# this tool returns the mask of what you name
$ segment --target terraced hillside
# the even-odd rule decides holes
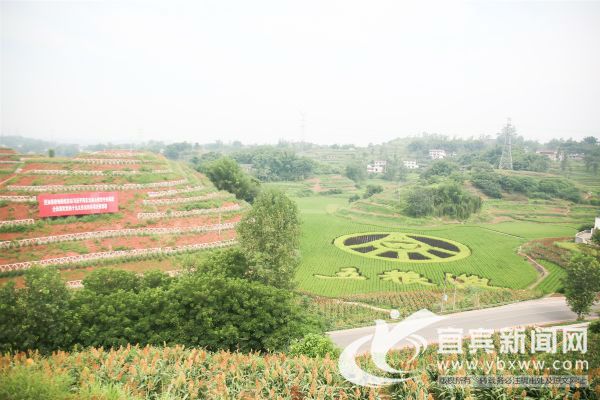
[[[73,158],[52,158],[37,156],[21,156],[5,148],[0,153],[2,164],[8,166],[0,184],[0,272],[7,280],[35,264],[61,266],[63,278],[76,286],[86,273],[100,266],[115,264],[122,268],[141,272],[149,268],[168,271],[176,268],[172,259],[179,254],[230,245],[235,241],[235,227],[245,206],[228,193],[217,191],[206,177],[182,164],[171,162],[156,154],[119,150],[80,154]],[[36,195],[48,193],[77,193],[83,191],[114,191],[118,193],[119,208],[117,213],[62,217],[40,218]]]

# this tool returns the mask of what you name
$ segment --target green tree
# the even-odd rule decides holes
[[[66,348],[71,345],[74,339],[73,334],[75,319],[70,309],[71,294],[65,285],[56,269],[49,267],[35,267],[28,270],[25,275],[25,287],[18,295],[17,307],[20,316],[18,346],[20,350],[37,349],[43,352]]]
[[[359,183],[365,180],[367,175],[365,166],[359,163],[352,163],[345,166],[345,176],[352,180],[356,183]]]
[[[196,273],[214,277],[219,276],[227,278],[238,278],[251,280],[253,278],[249,271],[249,262],[243,250],[239,246],[212,252],[207,258],[197,263],[190,265]]]
[[[19,307],[18,294],[13,281],[9,281],[6,285],[0,287],[0,353],[9,352],[20,349],[20,327],[22,315]]]
[[[257,280],[266,284],[281,288],[292,288],[294,275],[299,262],[299,239],[300,231],[297,205],[282,192],[274,189],[263,190],[255,200],[252,208],[240,222],[237,229],[239,241],[242,248],[249,260],[249,266],[248,277],[253,280]]]
[[[592,242],[598,245],[600,245],[600,229],[595,229],[593,233],[591,238]]]
[[[366,188],[365,192],[363,196],[364,199],[371,197],[375,194],[377,194],[383,192],[384,188],[380,185],[376,185],[368,184]]]
[[[118,290],[133,291],[139,290],[141,283],[140,277],[133,272],[129,271],[106,268],[102,268],[94,271],[83,279],[83,284],[86,289],[95,293],[104,295],[112,293]]]
[[[405,179],[408,172],[407,168],[404,165],[396,156],[394,159],[388,162],[382,177],[385,180],[397,182],[401,181]]]
[[[427,189],[423,188],[415,188],[409,192],[406,198],[406,203],[404,211],[407,215],[414,217],[423,217],[432,214],[434,210],[433,203],[433,197],[431,191]]]
[[[203,166],[202,170],[216,187],[221,190],[225,190],[231,193],[235,194],[236,198],[252,202],[260,190],[258,181],[243,172],[235,160],[227,157],[223,157],[214,161],[207,163]]]
[[[48,157],[53,158],[55,157],[55,150],[53,149],[49,149],[48,152]]]
[[[328,354],[333,358],[337,357],[339,352],[329,337],[322,335],[313,333],[309,333],[301,339],[293,341],[290,346],[289,353],[292,356],[298,356],[303,355],[314,358],[319,357],[323,358]]]
[[[600,263],[595,257],[578,254],[571,259],[567,269],[567,275],[563,281],[566,299],[572,311],[576,313],[580,319],[589,312],[600,290]]]
[[[455,173],[459,172],[459,168],[458,164],[450,161],[442,160],[437,160],[432,163],[427,169],[422,172],[422,177],[431,180],[435,180],[440,178],[438,177],[447,177]]]
[[[170,314],[178,316],[175,342],[195,346],[202,346],[212,350],[221,349],[239,350],[243,352],[255,350],[281,350],[287,348],[291,340],[301,337],[310,332],[315,332],[320,325],[300,306],[292,292],[241,279],[231,279],[193,274],[175,281],[167,296],[171,309]]]

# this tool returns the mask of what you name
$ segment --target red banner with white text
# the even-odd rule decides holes
[[[44,194],[38,195],[38,199],[39,213],[40,217],[46,217],[110,213],[118,212],[118,192],[82,192],[80,193],[58,194]]]

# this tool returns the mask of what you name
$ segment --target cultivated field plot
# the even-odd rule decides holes
[[[6,151],[0,155],[17,160],[15,170],[3,178],[0,189],[0,274],[4,275],[3,281],[34,265],[49,265],[61,267],[64,280],[79,279],[95,268],[108,265],[142,272],[147,269],[173,270],[174,263],[163,261],[181,254],[230,245],[235,242],[235,226],[246,206],[228,193],[217,191],[206,177],[182,164],[171,162],[156,154],[116,150],[82,154],[72,158],[52,158],[37,156],[20,156]],[[50,193],[76,193],[97,191],[117,192],[119,207],[116,213],[40,218],[36,195]]]
[[[297,278],[301,290],[330,297],[373,292],[417,291],[437,289],[450,284],[448,276],[456,282],[494,288],[525,289],[539,277],[533,267],[517,254],[519,246],[525,242],[523,238],[478,226],[453,225],[432,227],[415,227],[386,224],[384,230],[375,218],[369,223],[357,222],[340,217],[333,206],[342,207],[342,199],[323,198],[296,198],[302,212],[303,236],[301,241],[302,263],[297,274]],[[441,241],[434,245],[456,244],[459,252],[446,250],[447,254],[453,253],[462,255],[451,261],[442,257],[428,261],[380,257],[368,257],[351,249],[342,249],[336,246],[336,238],[341,238],[337,244],[347,239],[374,234],[389,234],[391,239],[390,247],[413,247],[415,242],[402,243],[405,237],[434,238]],[[385,247],[382,243],[376,247]]]

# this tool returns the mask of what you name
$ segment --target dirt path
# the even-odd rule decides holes
[[[312,191],[318,193],[323,191],[324,190],[322,186],[321,187],[321,182],[319,178],[313,178],[308,180],[309,182],[313,183],[313,186],[311,188]]]
[[[533,289],[539,285],[549,274],[548,270],[528,255],[522,252],[521,246],[519,246],[517,254],[526,258],[530,264],[534,267],[539,274],[538,279],[526,288],[530,290]]]

